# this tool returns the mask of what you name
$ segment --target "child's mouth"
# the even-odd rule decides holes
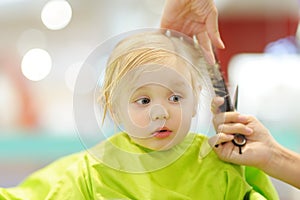
[[[157,138],[161,139],[169,137],[172,133],[172,131],[167,128],[163,127],[164,128],[161,128],[154,132],[153,136]]]

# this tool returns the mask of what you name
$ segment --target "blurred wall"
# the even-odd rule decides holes
[[[226,50],[218,50],[219,59],[226,75],[227,72],[228,63],[234,55],[241,53],[262,53],[267,45],[271,42],[290,36],[295,36],[299,21],[299,2],[296,0],[290,0],[284,1],[278,0],[272,1],[268,0],[254,1],[247,1],[227,0],[219,7],[219,26],[222,38],[226,46]]]

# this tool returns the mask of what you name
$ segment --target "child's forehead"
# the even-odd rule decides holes
[[[186,66],[177,66],[177,67],[166,65],[145,65],[134,69],[129,72],[122,81],[123,83],[120,85],[125,85],[129,87],[132,91],[142,87],[150,84],[154,84],[164,86],[167,88],[176,89],[186,89],[192,85],[191,76],[190,72]]]

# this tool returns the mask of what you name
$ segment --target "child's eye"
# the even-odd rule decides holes
[[[172,95],[169,99],[169,101],[175,102],[179,102],[182,98],[181,96],[177,95]]]
[[[135,102],[142,105],[149,104],[150,103],[150,99],[148,98],[141,98],[135,101]]]

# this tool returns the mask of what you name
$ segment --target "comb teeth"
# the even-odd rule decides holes
[[[180,41],[184,41],[186,39],[182,36],[178,35],[179,34],[175,32],[174,34],[174,31],[172,35],[172,31],[168,29],[165,31],[165,35],[168,37],[177,37]],[[197,39],[196,35],[193,35],[192,40],[193,40],[192,42],[194,43],[194,47],[197,49],[199,49],[199,43]]]
[[[196,35],[193,35],[192,40],[193,38],[194,47],[198,49],[200,48],[199,42]]]
[[[196,35],[193,35],[193,39],[192,37],[194,44],[198,44],[198,41]]]
[[[170,30],[166,30],[165,34],[167,37],[171,37],[172,35],[171,36],[171,31]]]

